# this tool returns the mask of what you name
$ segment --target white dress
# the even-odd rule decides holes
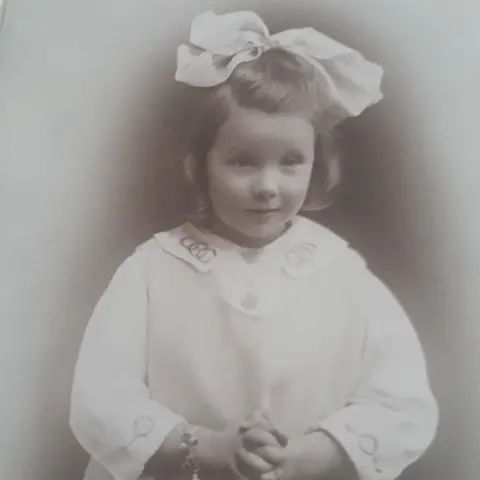
[[[120,266],[98,304],[86,330],[79,355],[72,394],[70,424],[78,440],[92,458],[84,480],[137,480],[146,462],[176,424],[183,421],[216,429],[239,425],[257,406],[267,408],[274,422],[291,437],[313,429],[324,429],[344,447],[362,480],[393,480],[425,451],[434,437],[438,419],[437,405],[429,387],[423,354],[416,334],[404,312],[388,289],[368,270],[360,256],[334,233],[300,216],[287,233],[260,250],[245,249],[189,224],[158,234],[142,245]]]

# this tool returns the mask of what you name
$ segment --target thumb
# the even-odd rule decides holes
[[[272,423],[270,415],[267,410],[263,409],[256,409],[253,413],[253,417],[256,419],[258,423],[263,424],[263,423],[270,424]]]
[[[269,415],[267,411],[263,409],[256,409],[255,411],[248,415],[246,419],[242,424],[242,428],[247,429],[252,428],[256,426],[270,426],[272,422]]]
[[[270,432],[276,439],[280,446],[285,447],[288,443],[288,436],[282,432],[277,429],[272,421],[269,413],[264,409],[256,409],[253,413],[248,416],[246,420],[240,427],[240,431],[246,431],[255,427],[264,429]]]

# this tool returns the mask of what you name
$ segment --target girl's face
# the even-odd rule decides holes
[[[219,234],[239,244],[255,247],[265,245],[279,236],[283,231],[287,222],[295,216],[303,205],[309,185],[314,159],[314,148],[315,132],[310,122],[299,116],[283,114],[268,114],[260,111],[237,108],[221,127],[215,142],[207,157],[208,190],[214,213],[213,229]]]

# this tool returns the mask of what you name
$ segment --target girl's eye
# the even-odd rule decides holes
[[[250,167],[255,165],[255,162],[251,159],[247,157],[240,157],[238,158],[234,158],[229,160],[228,163],[229,165],[240,168]]]
[[[299,165],[303,165],[305,162],[303,157],[299,156],[289,156],[283,158],[281,164],[282,162],[282,165],[287,167],[291,167]]]

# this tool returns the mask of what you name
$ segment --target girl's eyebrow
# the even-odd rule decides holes
[[[243,146],[239,146],[235,145],[236,146],[231,146],[227,149],[226,153],[228,153],[228,155],[232,155],[232,156],[249,154],[249,150]]]
[[[303,158],[305,157],[305,153],[295,147],[290,147],[290,148],[286,150],[285,154],[289,156],[293,156],[301,158]]]

